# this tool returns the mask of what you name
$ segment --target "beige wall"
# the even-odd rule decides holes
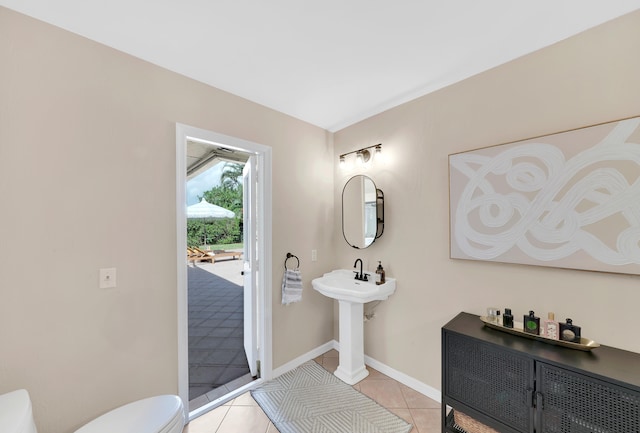
[[[273,312],[274,368],[332,339],[332,303],[307,289],[302,303],[285,308],[279,305],[282,265],[287,250],[300,256],[305,281],[331,266],[330,244],[333,227],[333,154],[331,136],[321,129],[0,7],[0,195],[2,202],[0,221],[0,393],[23,387],[30,391],[39,433],[69,433],[96,416],[123,403],[155,394],[177,392],[177,348],[175,176],[175,121],[267,145],[273,148]],[[117,289],[98,290],[98,268],[117,267]],[[318,249],[318,261],[311,264],[310,249]]]
[[[640,28],[640,11],[572,38],[376,116],[334,134],[335,153],[339,154],[380,142],[390,162],[385,166],[374,165],[366,172],[385,193],[386,233],[369,249],[357,252],[347,246],[336,230],[336,260],[347,267],[358,257],[366,258],[372,271],[377,260],[381,260],[388,274],[397,278],[397,293],[377,307],[377,317],[365,324],[365,354],[437,389],[440,385],[440,327],[460,311],[482,314],[488,306],[511,307],[518,316],[532,309],[544,315],[554,310],[559,318],[571,317],[582,327],[584,335],[604,344],[640,352],[640,340],[635,337],[635,324],[640,297],[639,277],[526,266],[454,260],[449,259],[448,154],[628,117],[640,115]],[[341,172],[336,168],[335,200],[347,179],[359,171]],[[341,210],[336,205],[336,219]]]

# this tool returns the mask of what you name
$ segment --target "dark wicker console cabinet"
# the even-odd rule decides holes
[[[604,346],[585,352],[552,345],[509,334],[485,327],[477,315],[461,313],[442,328],[442,432],[460,432],[452,427],[453,413],[459,411],[500,432],[509,433],[640,433],[640,354]],[[447,415],[447,406],[453,409]],[[629,338],[638,338],[636,334]]]

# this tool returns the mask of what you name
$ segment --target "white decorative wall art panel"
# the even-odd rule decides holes
[[[492,147],[450,155],[450,241],[452,258],[514,263],[631,274],[640,274],[640,117],[638,117]]]

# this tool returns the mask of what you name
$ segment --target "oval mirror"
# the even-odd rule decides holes
[[[366,248],[372,244],[382,233],[378,234],[378,224],[383,222],[383,215],[378,215],[378,203],[382,201],[382,191],[378,190],[373,180],[366,176],[362,175],[357,175],[348,180],[343,190],[342,199],[342,223],[343,235],[348,244],[353,247],[359,249]]]

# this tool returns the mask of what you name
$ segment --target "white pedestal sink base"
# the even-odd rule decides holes
[[[340,379],[350,385],[357,383],[369,375],[364,363],[364,349],[363,318],[364,304],[360,303],[339,300],[339,340],[340,344],[339,359],[339,365],[334,374]]]
[[[378,285],[373,281],[363,281],[354,279],[353,270],[343,269],[325,273],[322,277],[312,280],[313,288],[329,298],[339,300],[339,338],[340,342],[339,365],[334,375],[351,386],[367,377],[369,373],[364,364],[364,349],[363,318],[364,303],[385,300],[395,292],[396,284],[395,278],[387,278],[385,283]]]
[[[353,385],[359,382],[365,378],[369,375],[369,371],[363,366],[361,370],[356,372],[346,372],[342,370],[340,365],[334,373],[334,375],[349,385]]]

